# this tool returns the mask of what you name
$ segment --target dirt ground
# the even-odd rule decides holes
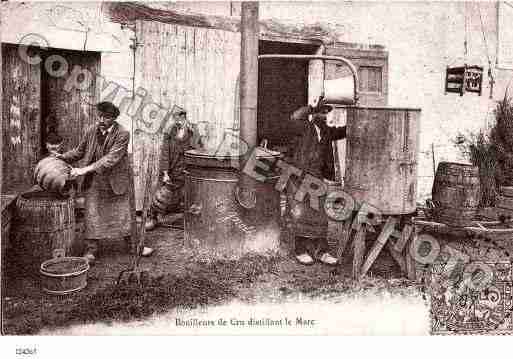
[[[269,302],[294,302],[297,298],[308,299],[326,299],[370,291],[376,295],[380,293],[390,293],[408,297],[421,297],[421,291],[418,286],[403,279],[399,268],[385,250],[380,256],[363,282],[355,283],[350,279],[351,269],[351,253],[346,253],[343,263],[335,268],[319,264],[311,266],[301,266],[292,257],[251,255],[236,261],[223,260],[212,262],[199,262],[184,245],[183,231],[166,227],[160,227],[147,234],[147,244],[157,249],[154,255],[141,261],[141,268],[149,274],[150,280],[143,285],[127,284],[116,287],[115,282],[120,271],[127,268],[131,260],[123,240],[101,243],[99,258],[88,274],[88,286],[80,292],[60,297],[42,293],[38,277],[28,270],[8,265],[3,285],[3,333],[9,335],[37,334],[88,323],[127,323],[147,320],[154,315],[163,315],[179,308],[197,308],[222,305],[234,301],[250,304]]]

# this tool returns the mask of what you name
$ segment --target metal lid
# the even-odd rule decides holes
[[[244,158],[244,154],[232,155],[228,153],[224,155],[217,153],[198,150],[190,150],[185,152],[185,163],[188,165],[204,167],[234,168],[238,169]],[[258,159],[275,159],[283,156],[280,152],[270,150],[257,147],[255,150]]]

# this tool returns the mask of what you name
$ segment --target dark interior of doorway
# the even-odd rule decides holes
[[[41,54],[44,65],[41,70],[41,136],[42,152],[45,152],[45,141],[49,131],[56,130],[64,141],[64,150],[68,150],[77,146],[85,130],[95,122],[95,112],[94,105],[96,101],[96,77],[100,70],[101,56],[100,52],[68,50],[51,48]],[[45,67],[50,65],[45,61],[51,56],[57,56],[65,60],[67,67],[66,73],[60,76],[51,76]],[[58,72],[62,63],[55,61],[50,63],[53,71]],[[52,118],[57,120],[55,126],[47,121]],[[72,73],[78,69],[82,71],[78,76]],[[85,81],[91,85],[87,87],[80,85]],[[86,79],[84,73],[88,73],[92,76]]]
[[[289,59],[266,59],[259,61],[258,115],[258,139],[260,143],[264,139],[268,139],[268,147],[283,152],[286,156],[290,151],[300,133],[299,131],[289,119],[290,114],[299,107],[307,104],[308,96],[308,62]],[[315,54],[319,45],[261,40],[259,44],[259,54]]]

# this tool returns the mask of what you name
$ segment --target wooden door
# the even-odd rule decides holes
[[[40,94],[41,76],[40,65],[30,65],[21,58],[18,53],[18,47],[13,45],[2,45],[2,90],[3,94],[2,101],[2,153],[3,157],[2,166],[2,193],[17,192],[27,190],[33,183],[33,170],[40,156],[41,142],[40,136],[41,132]],[[38,52],[40,51],[31,47],[30,51]]]
[[[42,74],[42,111],[43,131],[45,127],[44,119],[49,115],[55,116],[59,122],[58,127],[58,133],[64,138],[64,150],[69,150],[77,146],[85,130],[91,125],[95,123],[96,112],[95,111],[95,103],[97,102],[96,85],[96,74],[100,74],[100,53],[96,52],[72,51],[52,49],[45,52],[43,58],[46,59],[50,56],[58,55],[62,57],[68,65],[68,69],[66,74],[59,77],[51,76],[44,67]],[[80,89],[79,86],[69,86],[74,83],[73,77],[70,81],[75,66],[92,74],[90,78],[90,85],[84,89]],[[83,80],[79,76],[78,81]],[[65,86],[68,81],[68,87]]]
[[[170,112],[175,105],[186,109],[189,121],[198,125],[203,131],[205,146],[213,151],[222,141],[226,129],[238,128],[238,102],[237,81],[240,65],[240,33],[146,21],[137,21],[136,26],[137,41],[142,45],[137,47],[135,59],[135,78],[136,90],[140,88],[147,90],[146,103],[152,102]],[[148,129],[137,118],[134,122],[134,158],[136,205],[137,209],[142,209],[145,192],[147,196],[147,204],[151,201],[151,197],[155,190],[159,171],[158,160],[162,138],[162,129],[167,126],[151,125]]]

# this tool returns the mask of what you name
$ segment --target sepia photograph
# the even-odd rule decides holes
[[[172,336],[205,335],[422,336],[513,335],[513,86],[513,1],[281,1],[241,2],[218,1],[138,2],[2,1],[0,21],[1,203],[1,332],[3,336]],[[17,352],[16,358],[39,357],[28,347]]]

